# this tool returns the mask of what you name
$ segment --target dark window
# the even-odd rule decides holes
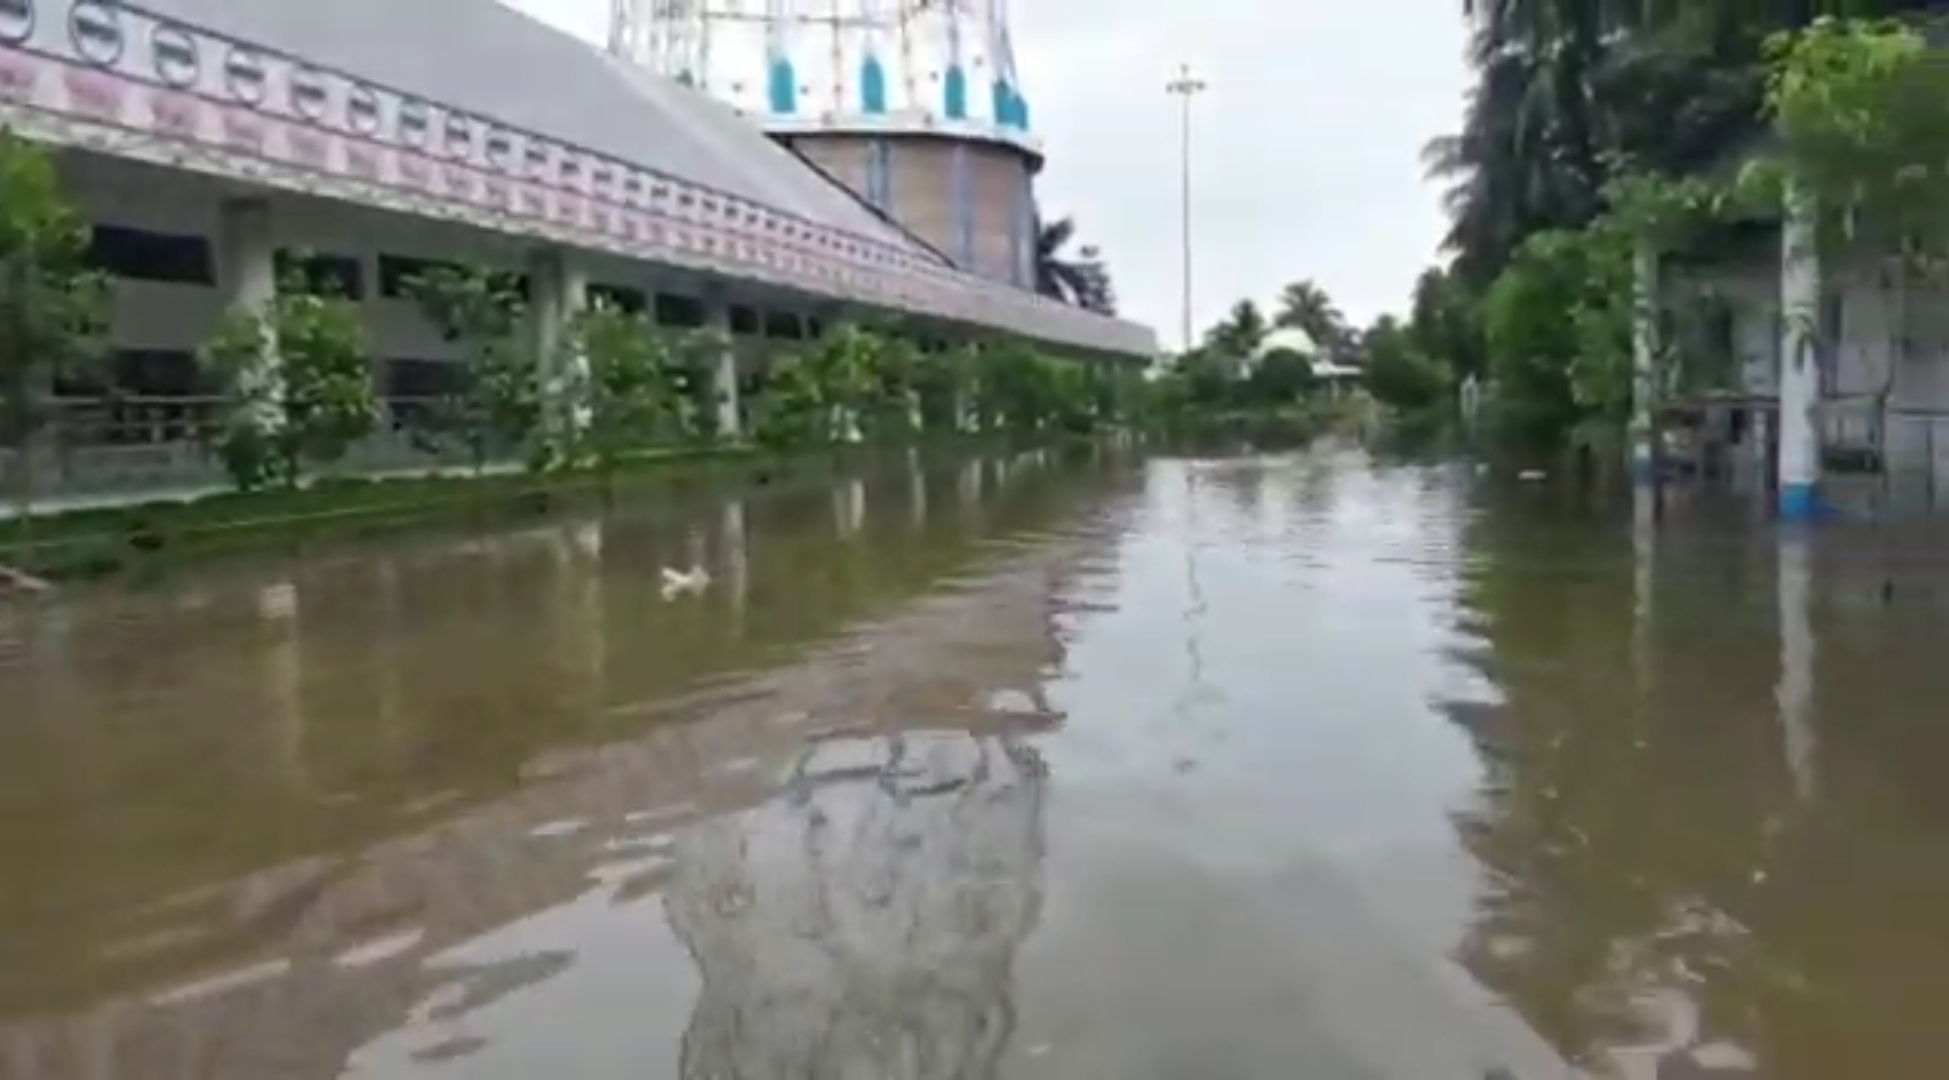
[[[473,134],[472,127],[465,116],[450,113],[446,118],[444,130],[446,154],[457,157],[471,157],[473,142]]]
[[[805,337],[810,340],[821,340],[825,334],[825,328],[822,320],[815,317],[808,317],[805,323]]]
[[[364,298],[363,266],[357,257],[323,253],[299,253],[287,249],[277,252],[277,271],[280,287],[294,274],[302,282],[304,290],[315,294],[358,300]]]
[[[655,321],[659,326],[682,328],[692,328],[701,327],[705,321],[703,304],[695,298],[679,295],[659,293],[654,300]]]
[[[575,157],[565,156],[561,162],[559,172],[559,181],[565,184],[579,182],[581,175],[581,164]]]
[[[413,279],[424,276],[438,269],[460,270],[459,265],[443,260],[426,259],[381,253],[378,262],[379,295],[388,298],[411,298],[408,286]]]
[[[551,160],[550,149],[548,145],[530,137],[525,153],[527,168],[531,175],[540,176],[546,174]]]
[[[300,68],[293,71],[290,81],[289,91],[292,105],[299,113],[308,118],[319,119],[326,113],[329,103],[329,77],[321,70],[309,68]]]
[[[347,112],[349,123],[353,130],[363,134],[375,133],[380,125],[381,115],[379,99],[371,88],[361,85],[352,88],[348,93]]]
[[[429,399],[438,398],[458,391],[464,387],[465,370],[458,362],[409,358],[393,358],[385,361],[383,393],[390,398],[414,398]]]
[[[631,172],[625,177],[623,187],[625,198],[632,203],[636,202],[642,195],[644,184],[641,174]]]
[[[766,338],[777,339],[798,339],[801,333],[801,324],[798,316],[790,312],[767,312],[764,319],[763,334]]]
[[[593,283],[588,288],[588,297],[592,303],[600,303],[611,309],[632,315],[643,315],[648,305],[648,297],[643,291],[625,286]]]
[[[216,282],[214,259],[208,243],[203,237],[162,233],[120,226],[98,225],[93,228],[88,258],[91,268],[125,279],[213,286]]]
[[[27,40],[32,34],[35,26],[36,14],[32,0],[0,0],[0,40],[12,44],[19,44]]]
[[[402,99],[398,107],[398,135],[401,141],[414,146],[421,146],[426,142],[430,121],[428,106],[420,102]]]
[[[731,305],[728,314],[729,327],[732,333],[740,335],[753,335],[759,331],[760,319],[756,309],[743,305]]]
[[[88,2],[84,1],[73,6],[69,16],[69,27],[71,40],[84,60],[103,67],[113,66],[120,61],[124,45],[124,32],[117,6],[101,2]]]
[[[195,83],[200,73],[196,40],[185,29],[162,23],[153,30],[151,40],[156,71],[163,80],[172,86],[185,87]]]
[[[442,401],[464,388],[465,369],[457,362],[408,358],[392,358],[383,362],[380,391],[387,400],[392,427],[398,431],[424,431],[434,426],[440,415]]]
[[[74,403],[64,411],[65,437],[77,445],[142,445],[189,441],[198,437],[213,408],[214,382],[199,367],[193,353],[181,350],[118,350],[92,373],[56,379],[55,394]]]
[[[487,137],[485,149],[487,160],[496,167],[505,169],[509,166],[512,156],[512,139],[507,133],[500,131],[493,131]]]
[[[226,84],[230,91],[237,99],[253,106],[261,104],[265,95],[266,77],[264,66],[254,52],[233,46],[226,57],[224,67]]]

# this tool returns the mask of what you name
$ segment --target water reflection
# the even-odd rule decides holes
[[[1012,961],[1039,910],[1044,766],[1035,750],[1012,735],[957,733],[830,741],[813,746],[796,761],[783,799],[688,830],[677,842],[677,869],[665,902],[676,932],[696,959],[704,984],[683,1042],[682,1075],[690,1077],[876,1076],[993,1077],[1014,1025]]]
[[[1607,1077],[1934,1076],[1936,1017],[1949,995],[1949,804],[1938,776],[1949,733],[1925,707],[1949,690],[1939,657],[1944,536],[1904,530],[1784,536],[1698,501],[1612,507],[1496,484],[1467,467],[1389,464],[1331,446],[1285,459],[1143,462],[1117,452],[970,462],[901,457],[860,475],[473,536],[432,536],[211,571],[179,586],[0,614],[0,1076],[15,1077],[611,1076],[794,1077],[1294,1076],[1565,1076],[1565,1058]],[[696,565],[710,584],[666,597],[661,570]]]
[[[597,942],[615,932],[674,963],[686,943],[705,975],[701,998],[667,1003],[668,1045],[685,1044],[688,1076],[728,1067],[722,1025],[766,1006],[786,968],[747,965],[739,950],[766,946],[766,930],[827,918],[828,946],[857,953],[825,973],[831,1024],[867,1034],[927,1016],[926,1053],[989,1061],[1006,1036],[1008,962],[1036,911],[1043,770],[1025,738],[1054,724],[1040,685],[1062,656],[1051,613],[1066,576],[1060,551],[985,548],[984,541],[1048,522],[1101,480],[1085,470],[985,489],[987,528],[970,532],[957,503],[869,512],[864,484],[725,501],[696,528],[625,516],[319,559],[279,572],[215,575],[179,592],[97,598],[70,609],[68,646],[56,649],[38,617],[10,614],[15,659],[0,669],[0,698],[10,703],[0,759],[0,1074],[25,1076],[274,1076],[391,1075],[448,1060],[519,1076],[528,1046],[573,1031],[573,1016],[522,1023],[507,1011],[604,977]],[[656,589],[662,565],[714,553],[715,586],[694,597],[664,602]],[[862,559],[811,522],[837,498],[873,555]],[[680,939],[643,944],[643,905],[663,896]],[[718,900],[735,879],[757,888],[736,918]],[[871,1024],[844,1008],[876,993],[890,1010]],[[918,484],[887,487],[897,497],[957,479],[928,466]],[[837,754],[878,762],[870,777],[831,766]],[[566,918],[555,934],[521,928]]]

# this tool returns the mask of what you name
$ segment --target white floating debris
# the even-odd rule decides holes
[[[1540,482],[1547,479],[1547,474],[1544,470],[1531,468],[1518,471],[1517,480],[1524,482]]]
[[[342,967],[363,967],[402,955],[417,946],[426,937],[423,929],[415,928],[354,946],[339,954],[334,960],[335,965]]]
[[[679,571],[669,567],[662,568],[662,596],[666,601],[679,595],[700,593],[712,582],[709,573],[701,566],[694,566],[688,571]]]
[[[539,825],[530,830],[529,835],[538,838],[551,838],[567,836],[579,832],[588,826],[588,821],[581,819],[565,819]]]

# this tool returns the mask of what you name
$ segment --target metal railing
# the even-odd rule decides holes
[[[229,482],[209,444],[226,404],[219,397],[108,395],[97,397],[61,397],[51,401],[52,415],[27,448],[0,445],[0,501],[10,501],[20,495],[22,455],[29,454],[26,489],[37,499],[86,499],[90,497],[158,495],[220,488]],[[354,444],[326,473],[341,475],[463,466],[464,453],[438,445],[427,433],[441,401],[431,397],[382,398],[380,423],[372,434]]]

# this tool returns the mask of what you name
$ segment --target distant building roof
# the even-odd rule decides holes
[[[1266,334],[1253,351],[1251,359],[1257,361],[1274,352],[1281,351],[1295,352],[1312,359],[1319,351],[1318,345],[1306,331],[1297,327],[1278,327]]]
[[[944,261],[722,104],[673,82],[645,73],[593,46],[492,0],[137,0],[128,6],[256,42],[411,93],[630,163],[724,191],[838,229],[907,248],[934,262]]]

